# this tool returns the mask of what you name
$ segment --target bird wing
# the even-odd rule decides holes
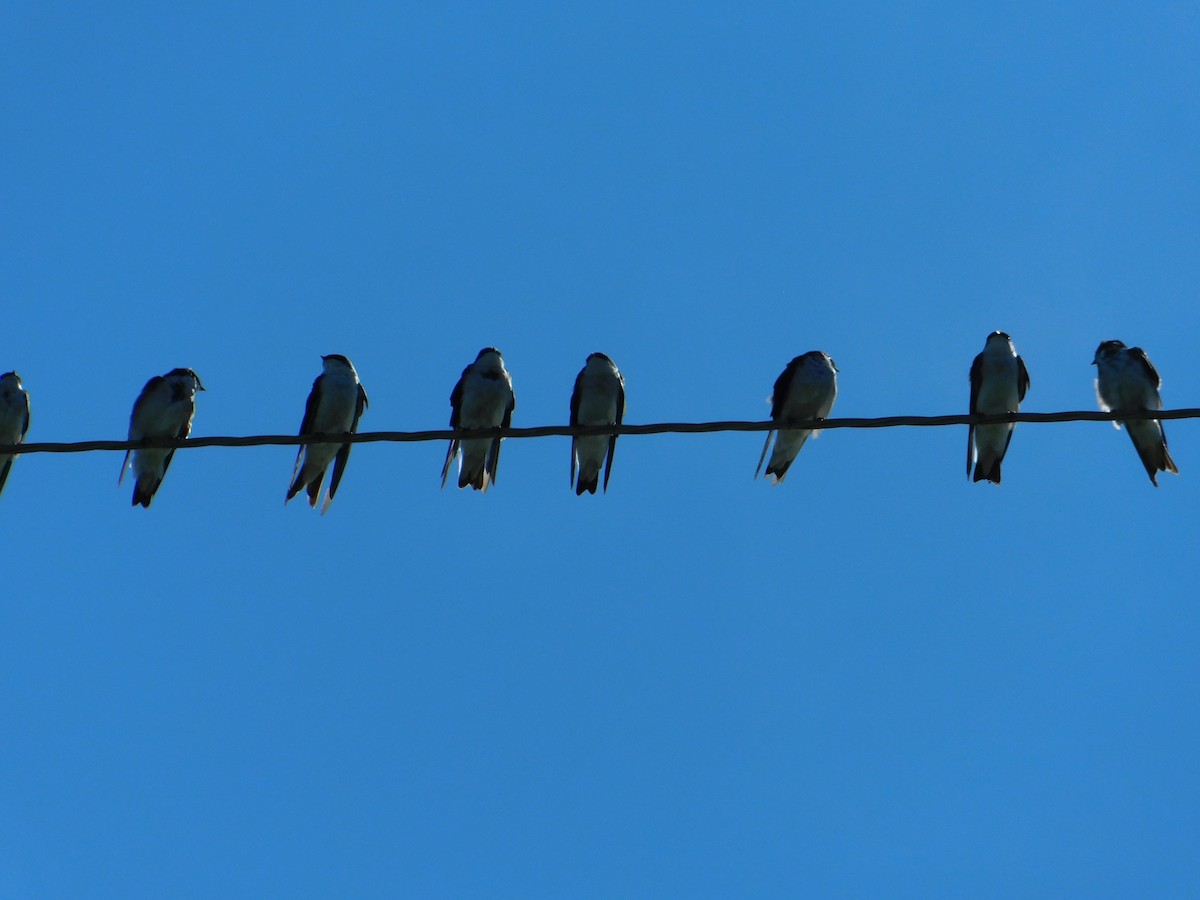
[[[463,371],[450,396],[450,401],[452,412],[449,425],[451,429],[457,429],[459,425],[464,381],[471,367],[467,366]],[[458,438],[452,438],[450,442],[444,463],[441,478],[441,483],[443,490],[451,463],[459,449],[459,442]]]
[[[618,400],[615,421],[616,426],[622,424],[625,410],[625,390],[623,378],[618,375]],[[615,446],[618,435],[614,433],[610,438],[606,462],[603,487],[606,492],[615,451]]]
[[[1161,377],[1142,348],[1139,347],[1129,348],[1127,352],[1141,367],[1145,375],[1149,379],[1156,391],[1161,387]]]
[[[493,440],[486,468],[489,474],[489,482],[495,484],[500,454],[502,438],[498,434]],[[510,392],[510,396],[501,425],[504,430],[510,427],[512,414],[515,408],[515,395]]]
[[[578,417],[583,385],[585,369],[580,371],[575,381],[570,401],[570,410],[569,425],[573,427],[579,423]],[[570,467],[570,485],[574,486],[576,478],[576,464],[577,436],[571,435]]]
[[[131,413],[128,435],[128,441],[141,440],[143,436],[135,428],[135,423],[150,394],[157,389],[159,385],[165,382],[165,378],[161,376],[153,376],[144,386],[136,400]],[[132,450],[127,450],[118,479],[118,486],[120,486],[127,468]]]
[[[313,433],[316,417],[320,402],[320,398],[323,374],[314,380],[312,388],[306,402],[305,411],[298,434],[303,436]],[[294,483],[301,466],[303,455],[307,445],[299,445],[291,483]]]
[[[799,367],[802,357],[796,357],[787,365],[775,382],[773,387],[771,417],[776,420],[780,418],[795,371]]]
[[[969,374],[970,386],[970,393],[969,414],[973,415],[977,412],[978,398],[981,386],[983,361],[983,354],[981,353],[974,358]],[[969,478],[975,457],[974,446],[974,435],[975,427],[973,423],[968,426],[967,463],[966,469]]]
[[[191,411],[175,436],[178,440],[184,440],[189,436],[192,424],[192,420],[194,413],[194,402],[191,405]],[[162,475],[163,479],[168,470],[176,448],[170,448],[164,460]]]
[[[321,510],[322,514],[326,512],[334,497],[348,461],[352,446],[352,442],[344,442],[339,450],[335,458],[329,488]],[[356,433],[361,414],[368,404],[368,399],[364,388],[360,383],[357,387],[357,399],[355,413],[351,425],[350,434]]]

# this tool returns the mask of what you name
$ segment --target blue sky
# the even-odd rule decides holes
[[[151,510],[131,510],[115,453],[20,458],[0,501],[8,559],[0,618],[0,853],[7,896],[1181,896],[1200,879],[1200,653],[1195,581],[1200,443],[1193,421],[1166,426],[1181,474],[1152,489],[1126,436],[1101,423],[1019,426],[998,488],[964,479],[966,428],[831,431],[807,445],[781,488],[752,481],[760,435],[624,437],[606,497],[570,493],[567,438],[507,442],[497,486],[486,495],[438,488],[444,444],[358,446],[328,516],[282,502],[295,453],[283,447],[181,450]],[[515,381],[517,426],[565,422],[572,380],[590,351],[610,354],[627,377],[628,422],[765,418],[772,382],[793,355],[823,348],[841,368],[836,416],[965,412],[969,364],[991,329],[1008,330],[1029,365],[1028,411],[1094,408],[1092,353],[1104,338],[1143,346],[1163,374],[1168,407],[1200,406],[1195,289],[1199,279],[1200,12],[1191,4],[768,4],[506,5],[106,4],[103,9],[20,2],[0,12],[0,111],[6,124],[0,219],[0,371],[17,368],[34,400],[31,440],[123,438],[135,395],[150,376],[188,365],[203,378],[195,435],[294,432],[323,353],[348,354],[372,399],[363,430],[442,428],[454,380],[482,346],[500,347]]]

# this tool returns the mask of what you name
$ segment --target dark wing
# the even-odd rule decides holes
[[[501,436],[496,436],[493,441],[486,467],[490,482],[495,484],[502,440]],[[501,425],[505,429],[510,427],[512,414],[515,408],[515,394],[510,393],[510,397]]]
[[[468,366],[463,372],[459,380],[456,384],[451,394],[450,401],[452,408],[452,412],[450,423],[450,428],[457,428],[459,423],[464,381],[470,367]]]
[[[462,375],[454,388],[450,397],[452,412],[449,425],[451,429],[457,429],[459,425],[463,388],[463,383],[470,366],[463,370]],[[443,490],[451,463],[459,449],[459,440],[454,437],[450,442],[442,470],[441,483]]]
[[[970,371],[970,393],[969,414],[974,415],[977,411],[978,397],[982,379],[983,354],[981,353],[974,358]],[[967,465],[966,469],[968,477],[970,477],[974,455],[974,424],[970,424],[968,430]]]
[[[1025,396],[1030,385],[1030,380],[1023,358],[1017,356],[1018,370],[1018,396],[1019,402],[1024,400]]]
[[[29,427],[30,406],[28,393],[24,393],[24,397],[25,413],[20,435],[17,442],[22,442]],[[0,469],[0,492],[2,492],[12,465],[13,459],[11,456]]]
[[[302,436],[312,433],[320,399],[321,385],[324,375],[320,375],[314,381],[310,393],[307,399],[303,418],[298,434]]]
[[[351,442],[346,442],[340,448],[335,458],[329,489],[322,507],[322,515],[327,510],[334,497],[348,461],[352,446]],[[355,414],[351,424],[350,433],[353,434],[357,432],[358,423],[362,413],[368,404],[368,399],[364,389],[360,383],[358,388]]]
[[[768,430],[759,462],[758,463],[754,477],[757,478],[761,472],[762,466],[766,458],[768,447],[769,447],[774,430]]]
[[[771,415],[772,419],[778,420],[783,406],[787,398],[787,392],[789,388],[794,374],[800,363],[802,357],[796,357],[787,365],[775,382],[773,389]]]
[[[457,439],[452,439],[449,445],[441,476],[441,485],[443,489],[451,463],[459,447],[459,443]]]
[[[1161,379],[1158,372],[1148,358],[1145,352],[1139,347],[1134,347],[1127,351],[1141,366],[1146,377],[1148,377],[1156,390],[1161,386]]]
[[[29,427],[30,408],[29,397],[27,393],[24,394],[25,413],[20,435],[18,442],[22,442]],[[0,469],[0,492],[4,487],[12,465],[13,460],[11,456]]]
[[[320,375],[314,380],[313,385],[307,400],[304,414],[298,434],[302,436],[313,433],[314,425],[320,399],[321,383],[324,376]],[[301,458],[307,446],[301,443],[298,448],[296,462],[293,474],[293,481],[301,463]]]
[[[176,439],[183,440],[189,436],[192,425],[192,418],[195,406],[193,401],[192,405],[192,410],[181,427],[176,435]],[[162,478],[164,478],[172,460],[176,448],[171,448],[168,452],[164,460]],[[162,479],[160,477],[160,485]]]
[[[130,426],[130,440],[134,439],[132,433],[133,421],[137,416],[139,411],[147,401],[151,393],[158,389],[159,385],[166,381],[163,376],[155,376],[146,383],[136,400],[131,413]]]
[[[780,420],[783,407],[787,399],[786,395],[792,379],[802,357],[795,357],[786,367],[774,383],[772,396],[771,419],[777,422]],[[759,476],[775,429],[767,431],[766,439],[755,474],[755,479]]]
[[[154,376],[144,386],[136,400],[131,413],[128,440],[135,440],[133,433],[133,423],[140,409],[147,400],[150,393],[157,388],[159,384],[165,381],[164,376]],[[118,480],[118,487],[122,483],[132,450],[127,450],[122,465]]]
[[[13,459],[11,456],[0,469],[0,492],[2,492],[12,465]],[[21,431],[20,439],[23,441],[24,437],[27,432],[29,423],[29,413],[30,407],[28,394],[24,394],[25,406],[25,416]]]
[[[322,515],[327,510],[334,497],[348,461],[352,444],[346,442],[339,450],[335,458],[329,489],[324,503],[322,507]]]
[[[578,424],[578,412],[581,399],[583,378],[585,370],[581,370],[575,381],[570,402],[570,412],[569,425],[573,427]],[[574,486],[576,478],[576,459],[577,437],[572,434],[571,441],[570,464],[570,485]]]
[[[618,435],[614,433],[610,439],[606,461],[603,488],[606,493],[615,450],[615,446]],[[623,379],[619,379],[617,411],[616,415],[615,424],[618,425],[622,424],[625,410],[625,392]]]

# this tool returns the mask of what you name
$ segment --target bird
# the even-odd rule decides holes
[[[588,356],[585,365],[576,378],[570,402],[570,425],[608,426],[621,424],[625,410],[625,393],[624,380],[618,368],[607,355],[596,351]],[[571,453],[570,480],[578,497],[585,491],[594,495],[597,489],[600,466],[604,464],[603,488],[606,493],[610,475],[617,434],[583,436],[572,436]]]
[[[168,438],[184,439],[189,435],[195,410],[195,394],[205,390],[196,373],[188,368],[176,368],[161,376],[155,376],[147,382],[134,405],[131,416],[128,437],[129,441]],[[132,453],[132,466],[136,479],[131,505],[148,508],[168,469],[174,453],[174,448],[147,448],[143,447],[127,451],[118,482],[120,486]]]
[[[19,374],[13,371],[0,375],[0,444],[16,445],[23,442],[30,420],[30,402],[28,394],[24,389]],[[13,462],[17,454],[6,453],[0,455],[0,492],[2,492]]]
[[[837,395],[837,368],[832,358],[824,351],[814,350],[794,358],[786,367],[774,384],[771,413],[774,428],[768,433],[755,475],[757,479],[771,442],[772,434],[778,430],[774,448],[765,475],[777,484],[782,483],[791,464],[814,429],[785,427],[796,422],[824,419],[829,415]]]
[[[1127,348],[1123,341],[1107,340],[1098,345],[1093,361],[1097,367],[1096,392],[1101,410],[1123,412],[1162,409],[1162,403],[1159,392],[1161,378],[1144,351],[1140,347]],[[1137,419],[1123,422],[1152,483],[1157,487],[1157,473],[1164,470],[1178,475],[1178,468],[1169,454],[1164,428],[1158,419]],[[1114,421],[1114,427],[1119,429],[1122,422]]]
[[[1016,352],[1009,335],[1001,331],[994,331],[986,338],[984,350],[975,357],[970,370],[970,414],[997,414],[1017,412],[1031,383],[1024,361]],[[974,463],[974,482],[985,481],[1001,484],[1001,465],[1015,429],[1015,422],[986,425],[969,425],[968,437],[967,474],[969,478]]]
[[[516,402],[511,377],[505,367],[500,351],[493,347],[481,349],[473,363],[465,368],[450,397],[452,412],[449,425],[454,429],[471,430],[509,427]],[[469,486],[484,492],[496,479],[502,438],[497,435],[492,437],[451,439],[442,473],[443,489],[451,463],[461,450],[458,484],[459,489]]]
[[[356,433],[361,414],[368,405],[367,395],[350,360],[342,354],[322,355],[323,372],[314,380],[299,432],[301,436],[321,434],[332,435]],[[325,513],[333,499],[345,469],[351,449],[351,442],[340,443],[312,443],[301,446],[298,452],[291,482],[285,500],[285,505],[299,492],[306,487],[310,507],[316,508],[327,469],[333,462],[333,471],[321,513]]]

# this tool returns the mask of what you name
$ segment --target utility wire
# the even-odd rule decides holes
[[[768,421],[722,421],[695,423],[622,424],[617,426],[576,426],[562,425],[466,430],[385,431],[327,435],[302,435],[202,436],[184,439],[154,438],[139,440],[99,440],[72,442],[36,442],[14,445],[0,444],[0,453],[74,453],[96,451],[122,451],[145,448],[169,448],[182,449],[206,447],[295,446],[317,443],[406,443],[494,437],[518,439],[557,436],[680,434],[727,432],[761,432],[779,429],[780,423]],[[788,421],[784,427],[822,429],[853,428],[926,427],[1018,423],[1050,423],[1082,421],[1166,420],[1200,418],[1200,407],[1170,410],[1112,411],[1072,411],[1045,413],[959,414],[936,416],[901,416]]]

